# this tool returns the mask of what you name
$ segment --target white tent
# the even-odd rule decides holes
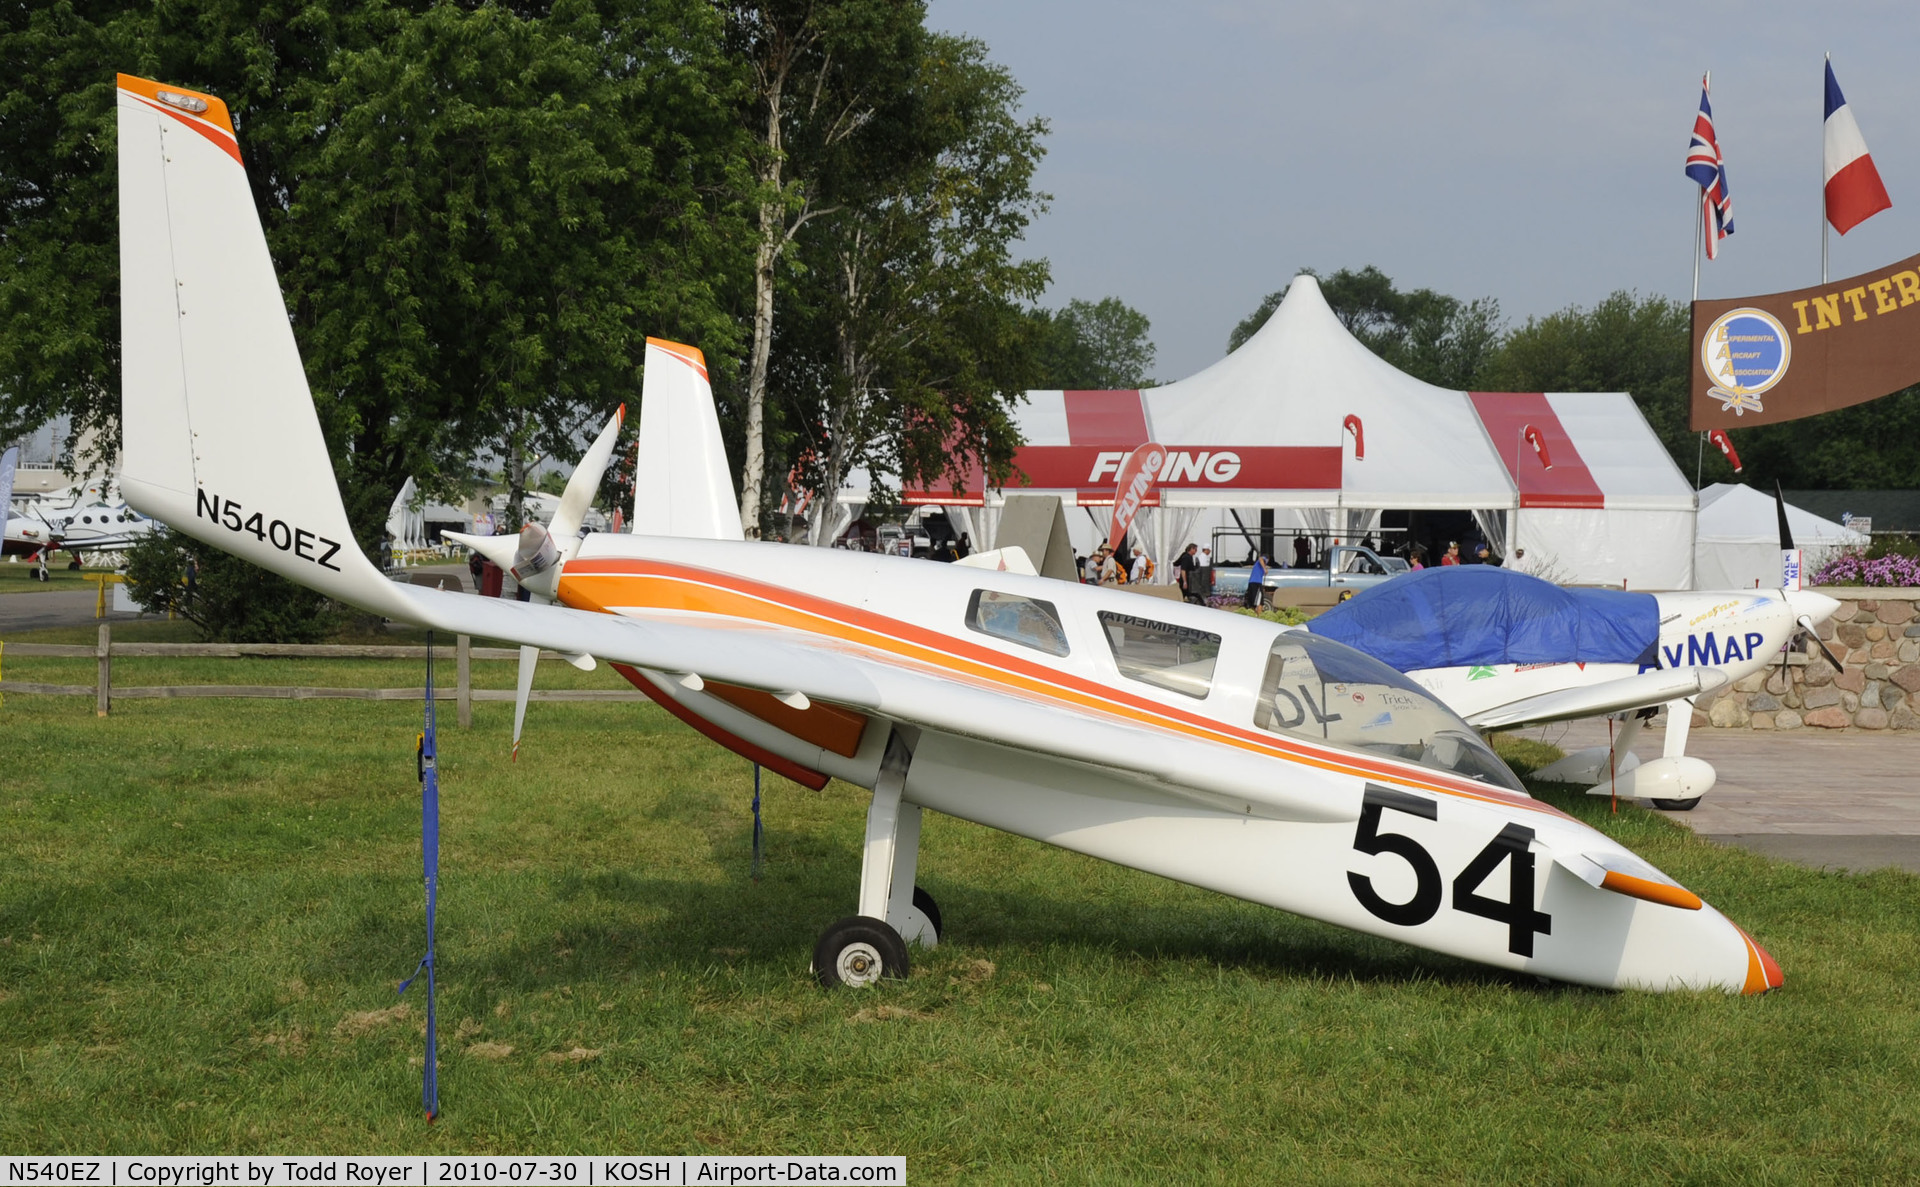
[[[1715,484],[1700,491],[1695,569],[1698,589],[1745,589],[1778,586],[1783,576],[1776,504],[1772,497],[1743,484]],[[1803,552],[1805,568],[1809,574],[1839,549],[1867,545],[1868,536],[1789,504],[1788,522],[1795,546]]]
[[[1015,414],[1027,443],[1014,459],[1029,492],[1056,493],[1082,508],[1111,506],[1117,468],[1129,450],[1152,439],[1171,453],[1148,529],[1162,547],[1185,538],[1195,515],[1206,509],[1286,509],[1308,523],[1358,535],[1375,527],[1380,509],[1473,511],[1497,551],[1526,553],[1519,566],[1565,582],[1673,589],[1692,587],[1694,494],[1629,397],[1621,394],[1471,393],[1438,388],[1397,370],[1355,339],[1329,307],[1313,277],[1299,276],[1270,320],[1240,349],[1190,378],[1145,391],[1033,391]],[[999,500],[975,472],[960,492],[938,489],[905,491],[907,502],[992,508]]]

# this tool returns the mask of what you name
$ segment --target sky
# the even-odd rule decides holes
[[[1820,282],[1822,61],[1827,52],[1894,205],[1831,243],[1830,277],[1854,276],[1920,250],[1920,4],[1559,3],[1140,3],[1128,0],[931,0],[930,26],[979,39],[1026,90],[1026,112],[1051,123],[1037,183],[1053,200],[1026,236],[1028,254],[1049,259],[1054,282],[1045,303],[1117,296],[1150,317],[1160,382],[1186,377],[1222,357],[1231,327],[1300,269],[1378,266],[1401,287],[1496,299],[1512,325],[1623,289],[1684,299],[1690,296],[1697,188],[1682,173],[1703,71],[1712,70],[1712,102],[1733,200],[1735,230],[1716,261],[1701,263],[1700,297],[1731,297],[1804,287]]]

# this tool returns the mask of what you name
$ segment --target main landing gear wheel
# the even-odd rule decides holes
[[[909,970],[907,945],[895,929],[881,920],[860,915],[840,919],[826,929],[817,943],[813,954],[812,970],[824,987],[868,987],[883,978],[906,979]]]
[[[939,908],[932,896],[917,884],[913,889],[912,904],[926,918],[933,928],[936,941],[944,935],[943,919]]]
[[[1696,797],[1689,799],[1678,799],[1654,798],[1649,801],[1654,808],[1665,811],[1691,811],[1696,807],[1702,797]]]

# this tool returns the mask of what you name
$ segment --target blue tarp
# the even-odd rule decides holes
[[[1494,565],[1434,567],[1393,578],[1335,606],[1309,623],[1311,632],[1352,646],[1403,672],[1432,668],[1511,663],[1656,663],[1658,607],[1653,595],[1601,589],[1569,589]]]

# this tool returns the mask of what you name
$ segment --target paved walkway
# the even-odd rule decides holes
[[[1920,734],[1801,730],[1780,732],[1693,729],[1686,753],[1714,764],[1719,780],[1692,812],[1662,813],[1714,840],[1821,867],[1862,870],[1892,866],[1920,873]],[[1537,728],[1526,732],[1570,751],[1607,742],[1606,724],[1600,720]],[[1659,756],[1664,732],[1648,728],[1633,747],[1643,760]]]
[[[19,632],[49,627],[87,625],[96,624],[95,611],[98,593],[90,588],[82,590],[57,590],[0,595],[0,640]],[[134,621],[139,615],[108,611],[107,620],[115,622]]]

